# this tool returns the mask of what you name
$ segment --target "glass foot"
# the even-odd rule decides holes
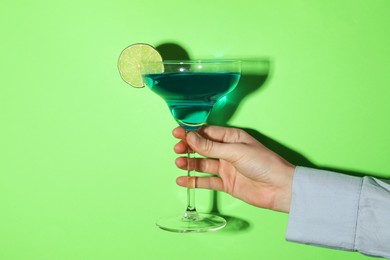
[[[184,215],[165,218],[159,219],[156,223],[157,226],[162,229],[167,231],[183,233],[192,232],[204,232],[215,231],[220,229],[226,226],[226,220],[219,216],[208,214],[193,212],[185,212]]]

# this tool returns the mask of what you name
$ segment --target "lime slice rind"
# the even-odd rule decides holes
[[[142,77],[142,63],[155,63],[156,68],[155,69],[156,72],[163,72],[163,66],[161,62],[162,58],[158,51],[152,46],[148,44],[142,43],[137,43],[129,46],[122,51],[118,60],[118,68],[121,76],[124,81],[132,86],[136,88],[140,88],[144,87],[144,83]]]

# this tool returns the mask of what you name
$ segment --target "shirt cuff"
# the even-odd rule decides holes
[[[359,200],[362,187],[363,178],[346,175],[323,170],[319,170],[303,167],[296,167],[293,180],[293,187],[292,198],[286,235],[286,239],[290,241],[307,244],[346,250],[356,250],[355,245],[356,229],[358,216]]]

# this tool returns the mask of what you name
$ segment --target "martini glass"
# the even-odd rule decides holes
[[[142,72],[144,83],[154,92],[165,100],[170,110],[172,115],[179,125],[185,128],[186,132],[195,131],[205,123],[215,103],[222,98],[236,87],[240,78],[241,72],[241,65],[240,61],[228,60],[184,60],[182,61],[168,61],[144,63],[142,68]],[[196,210],[195,201],[195,179],[190,164],[194,156],[193,151],[187,150],[188,164],[188,171],[187,206],[183,214],[176,216],[166,218],[162,218],[157,221],[157,226],[165,230],[176,232],[204,232],[217,230],[223,228],[226,224],[226,220],[219,216],[208,214],[200,213]]]

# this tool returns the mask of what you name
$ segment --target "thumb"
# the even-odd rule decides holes
[[[240,148],[237,146],[242,146],[242,144],[234,143],[223,143],[217,142],[207,139],[200,135],[196,132],[189,132],[187,135],[187,142],[191,149],[203,156],[214,158],[219,158],[231,162],[237,161],[240,157],[237,151],[239,151],[241,147]]]

